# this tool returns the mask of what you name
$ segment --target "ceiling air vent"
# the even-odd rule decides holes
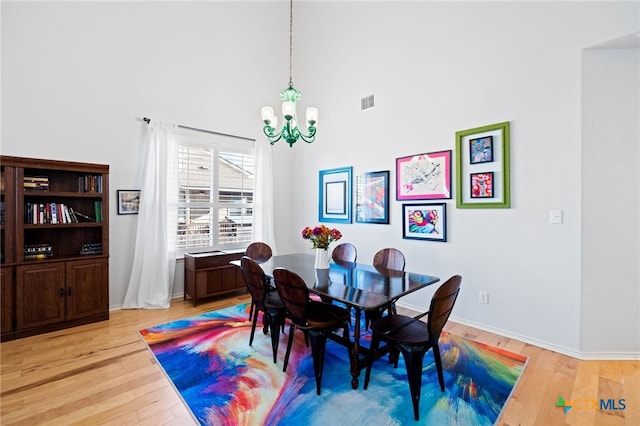
[[[372,94],[361,98],[361,110],[363,110],[374,107],[374,95]]]

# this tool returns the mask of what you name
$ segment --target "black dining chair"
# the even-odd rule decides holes
[[[338,245],[333,249],[332,254],[332,258],[334,262],[339,263],[355,263],[357,258],[357,249],[353,244],[344,242]]]
[[[264,262],[268,260],[272,257],[273,253],[271,247],[267,243],[261,242],[251,242],[245,250],[245,255],[258,262]],[[249,320],[251,320],[254,312],[255,305],[252,302],[250,309],[249,316]],[[270,278],[266,277],[267,284],[270,282]],[[270,286],[267,288],[275,290]]]
[[[258,312],[262,311],[264,314],[263,323],[264,321],[263,330],[265,334],[270,331],[273,354],[273,360],[276,364],[280,332],[280,328],[284,325],[286,309],[277,292],[273,291],[268,291],[265,273],[256,261],[244,255],[241,259],[241,267],[244,280],[248,290],[251,295],[252,304],[255,308],[253,315],[249,345],[251,346],[254,338],[255,330],[258,317]]]
[[[384,248],[375,253],[373,260],[373,266],[376,267],[395,270],[404,270],[406,261],[404,254],[400,250],[393,248]]]
[[[316,383],[317,394],[321,395],[321,385],[326,344],[329,334],[339,329],[343,330],[342,339],[349,340],[349,329],[348,325],[349,313],[346,309],[335,305],[311,300],[309,296],[309,291],[303,279],[296,273],[283,268],[276,268],[273,272],[276,288],[291,320],[288,343],[285,356],[283,371],[286,371],[292,346],[294,334],[296,329],[303,331],[306,338],[310,339]]]
[[[441,391],[444,392],[444,382],[442,365],[438,342],[441,333],[451,313],[460,290],[461,276],[455,275],[450,278],[436,290],[431,300],[430,310],[414,317],[394,314],[378,319],[371,324],[372,336],[370,350],[368,357],[364,385],[365,391],[368,386],[373,363],[388,352],[401,352],[405,361],[414,412],[415,421],[419,420],[419,402],[421,393],[423,358],[427,351],[432,348]],[[428,315],[426,323],[419,320]],[[387,344],[379,348],[380,341]],[[398,358],[394,357],[396,368]]]
[[[263,262],[271,258],[273,254],[271,247],[267,243],[261,242],[252,242],[245,250],[245,255],[259,262]]]
[[[373,259],[373,266],[380,271],[384,273],[386,270],[403,271],[406,263],[404,254],[400,250],[393,248],[384,248],[376,252]],[[366,311],[365,318],[365,328],[369,328],[371,321],[380,318],[385,311],[388,311],[389,315],[397,313],[396,304],[396,300],[391,300],[389,303],[383,306],[376,311]]]

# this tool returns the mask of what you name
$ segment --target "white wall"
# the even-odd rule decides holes
[[[110,164],[110,307],[115,308],[122,304],[131,269],[136,229],[137,215],[117,216],[116,189],[140,189],[143,151],[141,141],[144,117],[254,138],[261,134],[260,107],[275,98],[286,82],[288,51],[271,47],[289,42],[287,25],[274,26],[272,22],[288,14],[288,3],[169,2],[8,2],[2,1],[2,154]],[[182,294],[182,268],[178,267],[175,293]]]
[[[583,56],[583,149],[582,164],[583,168],[582,209],[583,218],[582,235],[582,336],[581,347],[583,356],[593,358],[609,358],[637,353],[640,346],[640,253],[638,236],[640,232],[639,186],[640,132],[639,124],[640,110],[640,50],[636,48],[607,48],[586,49]],[[612,354],[612,348],[616,348],[618,353]]]
[[[638,3],[529,2],[296,2],[294,21],[294,86],[303,93],[302,108],[313,104],[320,109],[319,132],[316,144],[274,145],[274,170],[277,247],[279,254],[309,249],[299,235],[302,227],[317,223],[317,170],[352,165],[356,173],[394,168],[396,156],[454,148],[455,131],[503,121],[511,121],[512,208],[507,210],[456,210],[454,200],[448,201],[449,243],[402,240],[399,218],[401,203],[393,201],[390,225],[340,224],[345,240],[356,243],[361,261],[368,261],[379,247],[394,246],[406,252],[408,269],[446,277],[455,273],[463,274],[463,290],[454,314],[458,320],[580,356],[581,314],[581,58],[582,49],[638,30]],[[114,307],[121,305],[131,266],[136,217],[115,214],[115,190],[139,188],[141,116],[262,139],[259,110],[262,105],[278,106],[278,94],[288,83],[288,2],[116,2],[110,3],[2,2],[2,154],[106,163],[111,165],[111,215],[110,303]],[[430,289],[405,298],[407,306],[427,306]],[[563,209],[564,225],[549,225],[548,209]],[[360,97],[375,93],[376,108],[360,112]],[[476,303],[478,289],[490,291],[490,305]],[[610,354],[628,350],[611,346]]]
[[[552,2],[544,3],[506,2],[484,3],[392,2],[358,3],[306,4],[297,21],[306,28],[298,46],[304,46],[294,80],[303,94],[302,106],[315,105],[320,108],[319,133],[314,146],[296,146],[296,226],[285,225],[278,234],[282,239],[287,229],[295,244],[290,251],[306,250],[309,245],[297,235],[301,227],[317,223],[317,170],[352,165],[356,173],[380,170],[395,170],[395,158],[411,154],[455,148],[455,131],[503,121],[511,121],[511,168],[512,208],[507,210],[457,210],[453,200],[448,202],[449,243],[402,240],[400,218],[401,202],[392,202],[390,226],[362,224],[338,225],[347,240],[358,245],[360,260],[371,259],[377,249],[387,246],[399,247],[407,256],[407,268],[446,277],[459,272],[463,277],[463,290],[454,314],[456,320],[580,357],[581,310],[581,55],[583,48],[636,31],[638,27],[638,4]],[[432,292],[425,290],[401,299],[402,304],[425,308]],[[374,92],[376,108],[359,112],[359,98]],[[563,225],[549,224],[550,209],[561,209],[565,215]],[[610,342],[610,354],[629,350],[618,340]],[[478,290],[489,291],[489,305],[478,304]],[[638,282],[620,284],[629,288]]]

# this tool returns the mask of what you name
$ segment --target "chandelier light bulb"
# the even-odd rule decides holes
[[[306,111],[306,117],[307,121],[310,125],[314,125],[317,123],[318,115],[318,109],[314,107],[308,107]]]
[[[282,103],[282,113],[286,120],[288,120],[293,119],[291,118],[295,116],[295,105],[292,101],[287,101]]]
[[[275,118],[273,108],[269,107],[270,106],[266,106],[262,108],[261,113],[262,119],[265,123],[266,124],[272,124]],[[271,126],[275,128],[275,124]]]

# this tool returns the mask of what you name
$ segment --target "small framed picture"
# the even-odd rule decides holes
[[[482,137],[476,138],[469,140],[469,147],[470,153],[469,157],[470,161],[470,164],[474,164],[492,162],[493,160],[493,136],[486,136]]]
[[[118,215],[133,214],[139,214],[140,198],[140,190],[117,190],[118,208]]]
[[[484,173],[471,173],[470,176],[471,194],[471,198],[493,198],[494,191],[493,187],[494,177],[494,172],[486,172]]]
[[[424,203],[422,204],[402,204],[403,214],[403,238],[408,239],[427,240],[432,241],[443,242],[447,242],[446,223],[446,203]]]
[[[369,172],[358,175],[356,179],[356,222],[361,223],[370,223],[389,224],[389,178],[390,172],[388,171]]]
[[[452,150],[442,151],[419,154],[398,158],[396,160],[396,200],[441,199],[447,199],[451,198],[451,164]]]
[[[510,208],[510,122],[505,122],[498,123],[456,132],[456,208]]]
[[[339,168],[319,171],[319,221],[323,222],[352,223],[351,211],[352,199],[352,167]]]

